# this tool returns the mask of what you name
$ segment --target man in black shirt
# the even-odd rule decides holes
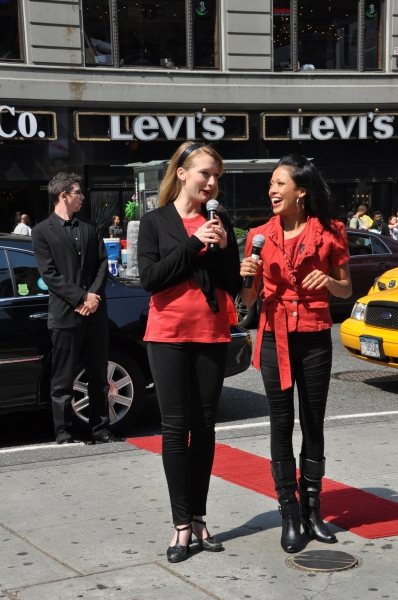
[[[386,236],[390,236],[390,231],[388,226],[382,219],[382,215],[381,211],[374,211],[373,216],[374,221],[372,226],[373,228],[377,227],[381,233],[381,234]]]
[[[51,216],[32,229],[33,246],[40,273],[49,290],[49,310],[48,323],[53,343],[51,392],[55,433],[58,444],[68,444],[74,441],[71,404],[74,396],[73,384],[78,364],[83,363],[87,372],[89,403],[89,420],[93,441],[97,443],[108,443],[116,440],[108,430],[109,417],[107,369],[108,361],[108,325],[105,292],[108,275],[108,256],[98,228],[93,221],[75,216],[81,209],[84,197],[80,187],[81,179],[76,174],[58,173],[48,184],[49,196],[56,206]]]

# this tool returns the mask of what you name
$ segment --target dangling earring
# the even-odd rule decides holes
[[[302,204],[303,205],[299,206],[300,198],[299,196],[296,200],[296,205],[297,209],[301,211],[302,210],[304,210],[305,204],[304,197],[302,200]]]

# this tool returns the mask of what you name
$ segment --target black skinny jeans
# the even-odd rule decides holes
[[[292,439],[294,424],[294,384],[297,383],[299,402],[299,417],[303,437],[301,451],[302,457],[319,462],[323,460],[324,454],[324,420],[332,362],[332,346],[330,329],[313,332],[292,332],[288,334],[289,352],[293,386],[285,390],[281,390],[280,380],[274,332],[264,331],[261,353],[261,371],[269,407],[271,428],[271,456],[273,461],[282,461],[294,458]]]
[[[194,515],[205,515],[207,498],[214,455],[216,414],[225,373],[228,343],[171,343],[149,342],[148,347],[148,355],[151,369],[157,391],[162,421],[162,458],[168,486],[174,525],[181,525],[191,522]]]

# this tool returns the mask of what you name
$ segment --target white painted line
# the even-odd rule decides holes
[[[379,416],[398,415],[398,411],[387,411],[385,412],[366,413],[362,413],[347,415],[343,415],[328,417],[325,418],[325,420],[333,420],[344,419],[353,418],[368,417]]]
[[[325,417],[325,421],[340,420],[356,418],[360,418],[395,415],[398,415],[398,411],[385,411],[387,412],[363,413],[354,414]],[[215,432],[222,431],[234,430],[264,427],[270,426],[270,421],[265,421],[263,422],[259,422],[248,424],[215,427]],[[299,425],[299,420],[295,418],[295,423]]]
[[[264,422],[258,422],[250,424],[245,424],[229,426],[225,426],[215,427],[215,431],[235,430],[236,429],[246,429],[260,427],[267,426],[271,425],[270,424],[269,420]]]
[[[0,449],[0,454],[10,453],[22,451],[32,450],[36,450],[52,448],[69,448],[78,446],[82,446],[86,445],[82,442],[77,442],[72,445],[66,444],[65,445],[59,444],[53,444],[35,445],[16,447],[12,448]]]

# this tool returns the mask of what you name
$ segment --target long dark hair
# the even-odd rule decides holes
[[[331,190],[314,164],[302,155],[296,154],[290,154],[281,158],[276,168],[283,166],[288,168],[290,176],[297,187],[306,189],[305,202],[305,209],[308,215],[313,217],[317,217],[321,224],[329,231],[333,233],[337,233],[330,221],[337,218],[337,206],[333,199]]]

